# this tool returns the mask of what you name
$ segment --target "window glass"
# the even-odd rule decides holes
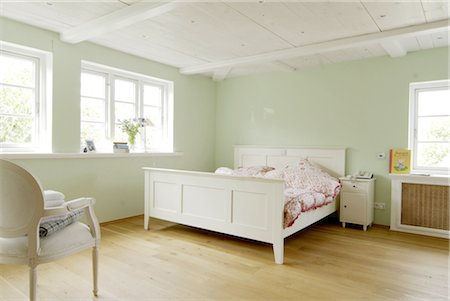
[[[106,144],[106,95],[107,75],[103,73],[83,70],[81,74],[81,81],[80,120],[81,121],[80,128],[80,142],[82,147],[84,146],[87,140],[93,140],[96,145],[96,148],[101,147]]]
[[[0,142],[8,144],[29,144],[33,142],[33,137],[34,129],[33,131],[34,123],[34,119],[25,117],[1,116],[0,114]]]
[[[144,117],[150,119],[152,122],[154,127],[161,128],[162,126],[162,112],[161,108],[158,108],[146,106],[144,108]]]
[[[409,144],[413,154],[413,171],[436,173],[447,173],[450,166],[450,91],[449,86],[450,80],[420,83],[414,83],[410,85],[410,93],[411,97],[410,102],[410,142]]]
[[[115,105],[115,112],[116,122],[123,121],[127,119],[130,119],[135,118],[135,105],[133,104],[128,103],[116,102]]]
[[[99,121],[104,122],[105,120],[105,105],[104,100],[84,97],[82,97],[81,100],[81,116],[83,116],[82,120],[89,121]]]
[[[94,139],[98,152],[99,148],[97,141],[104,141],[105,151],[112,151],[112,142],[128,142],[128,134],[123,132],[121,122],[126,121],[138,126],[139,131],[136,137],[137,151],[156,150],[172,151],[172,136],[170,132],[173,126],[167,122],[172,119],[172,100],[169,96],[173,94],[173,85],[169,82],[122,70],[115,69],[84,62],[81,80],[81,141],[83,146],[84,139]]]
[[[105,91],[106,79],[104,75],[95,74],[83,72],[81,75],[81,95],[89,97],[99,98],[104,99],[105,97]]]
[[[146,140],[147,145],[151,148],[163,144],[163,135],[161,128],[154,127],[150,127],[147,131]]]
[[[160,87],[156,86],[144,85],[144,96],[143,94],[144,101],[144,105],[149,105],[156,106],[160,107],[162,104],[162,90]]]
[[[436,168],[444,168],[450,166],[450,158],[449,156],[450,148],[449,144],[435,143],[419,143],[417,150],[418,154],[418,166],[424,166]]]
[[[419,112],[418,116],[441,115],[450,115],[450,90],[432,90],[428,91],[420,91],[418,97],[418,112]]]
[[[118,79],[115,80],[114,90],[115,100],[126,102],[130,102],[135,103],[136,101],[136,87],[135,82]]]
[[[125,132],[123,132],[118,123],[117,125],[116,123],[115,128],[115,132],[114,141],[118,141],[125,142],[127,141],[127,136]]]
[[[0,99],[2,100],[0,103],[0,111],[4,114],[24,114],[30,116],[34,114],[36,101],[34,93],[34,89],[6,86],[0,86]]]
[[[84,122],[81,125],[81,137],[83,137],[82,144],[84,144],[86,139],[87,140],[94,140],[95,142],[96,143],[100,145],[104,143],[105,131],[105,127],[104,123]]]
[[[5,84],[9,84],[22,86],[29,87],[35,87],[36,62],[28,58],[17,56],[12,55],[8,55],[5,51],[0,57],[0,66],[3,66],[0,69],[0,82]]]
[[[448,116],[441,117],[441,116],[435,117],[418,117],[418,142],[425,141],[450,141],[450,117]]]
[[[50,70],[51,62],[51,54],[43,51],[27,48],[21,46],[0,41],[1,45],[0,49],[0,151],[16,152],[17,151],[50,151],[50,115],[48,111],[50,100],[47,95],[47,83],[51,84],[51,74]]]

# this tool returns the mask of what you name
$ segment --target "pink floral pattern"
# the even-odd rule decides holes
[[[341,187],[340,181],[323,171],[317,166],[305,159],[292,166],[287,166],[283,169],[276,170],[267,172],[264,177],[284,179],[285,183],[285,197],[284,220],[284,228],[288,227],[294,224],[294,223],[301,213],[327,205],[335,200],[335,197],[339,194]]]
[[[241,168],[234,170],[223,168],[219,168],[216,173],[226,174],[240,176],[252,176],[281,179],[285,180],[285,187],[284,228],[291,226],[303,212],[311,210],[327,205],[335,200],[335,197],[339,194],[341,187],[339,180],[324,172],[318,167],[305,159],[292,166],[287,166],[282,169],[276,169],[266,166],[257,166]]]
[[[223,167],[219,167],[215,172],[215,173],[228,175],[243,176],[247,176],[262,177],[267,173],[275,170],[275,168],[267,166],[251,166],[249,167],[241,167],[237,169],[234,170],[229,168]]]

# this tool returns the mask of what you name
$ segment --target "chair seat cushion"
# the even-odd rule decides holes
[[[88,226],[80,222],[76,222],[58,231],[51,236],[40,238],[40,251],[38,255],[38,261],[42,262],[74,253],[78,251],[94,245],[95,241],[91,234]],[[0,238],[0,254],[4,257],[8,257],[11,259],[17,259],[18,263],[22,259],[26,261],[28,249],[27,245],[28,243],[27,237],[14,238]]]

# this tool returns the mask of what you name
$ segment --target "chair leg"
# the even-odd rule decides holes
[[[36,266],[30,266],[29,275],[29,300],[31,301],[35,301],[36,299],[36,295],[37,277]]]
[[[96,247],[94,247],[92,251],[93,269],[93,292],[94,296],[98,296],[98,248]]]

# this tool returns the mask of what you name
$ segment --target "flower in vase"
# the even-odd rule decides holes
[[[134,145],[136,141],[136,136],[139,132],[141,127],[142,128],[148,126],[153,126],[153,123],[147,118],[131,118],[133,119],[129,119],[121,121],[119,119],[119,126],[122,130],[122,131],[128,135],[128,141],[132,147]]]
[[[127,134],[128,136],[128,141],[130,145],[134,145],[136,141],[136,136],[139,132],[139,130],[141,126],[139,122],[135,121],[135,119],[126,119],[128,120],[119,121],[119,126],[123,132]]]
[[[153,124],[149,118],[145,118],[142,117],[134,119],[136,121],[140,124],[140,127],[153,126]]]

